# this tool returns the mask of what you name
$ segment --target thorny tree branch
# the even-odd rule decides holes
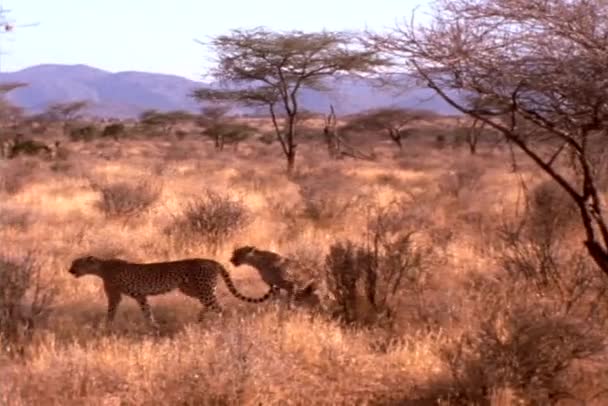
[[[492,128],[531,159],[564,190],[577,205],[586,235],[585,244],[590,255],[608,276],[608,225],[595,167],[601,145],[607,141],[603,129],[608,127],[608,46],[608,2],[597,0],[439,0],[431,23],[422,27],[413,20],[384,34],[367,33],[363,41],[370,48],[380,52],[391,61],[387,69],[393,77],[406,75],[422,82],[441,96],[451,106]],[[481,106],[471,104],[468,95],[486,102]],[[562,159],[566,150],[572,159],[567,163]],[[572,176],[568,163],[579,176]]]

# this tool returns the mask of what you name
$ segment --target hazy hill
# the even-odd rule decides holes
[[[202,84],[179,76],[131,71],[127,72],[112,73],[85,65],[55,65],[47,64],[30,67],[19,71],[0,74],[0,82],[27,82],[29,86],[10,92],[9,100],[31,112],[40,112],[51,102],[62,102],[87,99],[92,103],[91,114],[121,118],[135,117],[145,109],[157,109],[162,111],[180,109],[196,111],[199,105],[187,95]],[[326,112],[332,102],[339,114],[347,114],[370,108],[388,105],[428,108],[442,114],[449,114],[454,112],[452,108],[436,97],[429,99],[433,94],[429,89],[415,89],[397,97],[389,91],[376,89],[369,84],[357,79],[343,79],[336,84],[334,92],[324,93],[306,89],[302,94],[302,107],[312,111]]]

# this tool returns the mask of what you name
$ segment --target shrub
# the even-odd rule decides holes
[[[335,315],[348,323],[367,322],[371,321],[383,324],[387,327],[392,327],[405,288],[411,294],[420,297],[426,281],[425,258],[431,254],[430,250],[416,246],[413,239],[414,234],[405,228],[407,218],[393,208],[376,208],[368,222],[364,237],[364,243],[358,244],[348,240],[332,244],[325,260],[325,272],[328,289],[335,302]]]
[[[576,214],[576,209],[556,186],[546,182],[537,186],[527,197],[523,212],[512,220],[506,220],[499,227],[499,240],[502,244],[499,256],[499,261],[502,266],[511,276],[523,278],[533,283],[540,289],[546,288],[560,280],[565,273],[562,266],[564,261],[568,261],[566,251],[572,256],[572,251],[564,246],[563,236],[567,227],[571,226]]]
[[[105,137],[109,137],[114,139],[116,140],[125,133],[125,125],[121,123],[113,123],[104,127],[101,136],[105,138]]]
[[[457,198],[462,196],[464,192],[472,192],[478,186],[483,175],[483,168],[473,162],[467,161],[455,167],[447,174],[441,177],[438,181],[438,186],[441,193]]]
[[[20,192],[34,177],[34,173],[38,165],[34,160],[20,160],[4,161],[0,161],[0,191],[11,195]]]
[[[8,158],[14,158],[20,155],[36,156],[40,154],[50,156],[51,152],[51,148],[44,143],[39,141],[28,139],[18,139],[20,140],[15,140],[15,142],[11,149],[10,149]]]
[[[176,220],[166,231],[171,234],[180,236],[186,240],[201,239],[214,254],[227,240],[243,229],[250,221],[249,213],[242,201],[213,191],[208,190],[199,198],[188,203],[182,217]]]
[[[276,142],[277,140],[277,136],[273,133],[264,133],[258,138],[260,142],[266,145],[270,145]]]
[[[49,315],[56,293],[54,289],[43,285],[40,273],[41,268],[30,253],[20,258],[12,258],[0,254],[0,337],[8,346],[7,350],[12,350],[18,344],[29,338],[37,322]]]
[[[360,189],[360,184],[355,180],[339,171],[325,169],[320,171],[314,171],[309,173],[299,174],[291,180],[299,186],[300,194],[302,198],[302,208],[298,214],[303,218],[311,221],[318,228],[335,227],[347,219],[350,212],[360,207],[363,200],[363,196]]]
[[[10,207],[0,206],[0,227],[5,228],[12,228],[19,229],[25,231],[32,222],[32,213],[26,209],[20,208],[14,208]]]
[[[98,131],[96,127],[92,125],[85,125],[69,129],[69,136],[72,141],[82,141],[86,142],[95,139],[98,134]]]
[[[511,310],[498,321],[483,322],[478,330],[466,334],[454,341],[453,345],[444,349],[442,355],[448,366],[452,376],[453,388],[452,397],[464,403],[482,404],[488,402],[493,390],[509,388],[514,391],[517,398],[524,400],[526,404],[554,404],[558,399],[572,396],[565,375],[574,362],[580,360],[591,360],[606,349],[601,335],[593,332],[588,328],[569,319],[557,316],[545,316],[527,306],[519,306]]]
[[[255,133],[255,129],[247,124],[243,123],[219,122],[215,122],[203,131],[203,135],[204,135],[214,140],[215,148],[219,151],[223,150],[225,144],[236,144],[250,137]]]
[[[437,134],[435,137],[435,143],[434,141],[435,148],[439,149],[443,149],[445,148],[447,144],[447,140],[445,135],[443,134]]]
[[[151,206],[160,196],[162,189],[157,183],[150,181],[143,181],[136,184],[132,184],[125,182],[119,182],[102,185],[93,184],[93,188],[101,193],[101,200],[98,206],[106,216],[112,218],[130,216],[138,214]]]
[[[303,198],[303,208],[300,215],[313,222],[318,227],[322,228],[336,226],[340,221],[344,219],[349,211],[357,206],[360,200],[358,197],[346,196],[340,194],[322,193],[304,193]]]

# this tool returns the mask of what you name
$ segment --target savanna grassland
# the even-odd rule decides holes
[[[606,404],[608,369],[604,344],[608,306],[603,290],[606,284],[583,250],[576,214],[561,194],[522,157],[517,156],[516,172],[508,146],[482,141],[475,156],[450,136],[449,121],[426,123],[400,150],[377,134],[357,134],[352,142],[375,159],[330,159],[314,127],[299,141],[296,173],[287,178],[279,145],[270,138],[245,140],[218,153],[210,141],[193,133],[182,137],[95,139],[87,142],[63,140],[55,158],[24,156],[0,161],[0,247],[3,260],[3,339],[0,354],[0,405],[94,405],[451,404]],[[195,323],[200,303],[175,293],[149,299],[162,331],[151,335],[134,300],[124,298],[111,332],[104,329],[106,306],[101,280],[90,275],[76,280],[67,271],[73,258],[87,254],[147,262],[206,256],[225,264],[240,291],[254,297],[268,290],[254,269],[228,263],[233,248],[249,244],[293,258],[317,281],[322,307],[286,310],[279,300],[254,305],[237,301],[220,281],[217,292],[225,311],[222,317],[211,314],[200,324]]]

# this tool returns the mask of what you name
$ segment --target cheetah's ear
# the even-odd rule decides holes
[[[245,249],[245,255],[249,255],[254,253],[256,249],[254,246],[246,246]]]
[[[301,289],[301,293],[305,295],[311,294],[317,290],[317,284],[315,280],[313,280],[315,279],[311,280]]]

